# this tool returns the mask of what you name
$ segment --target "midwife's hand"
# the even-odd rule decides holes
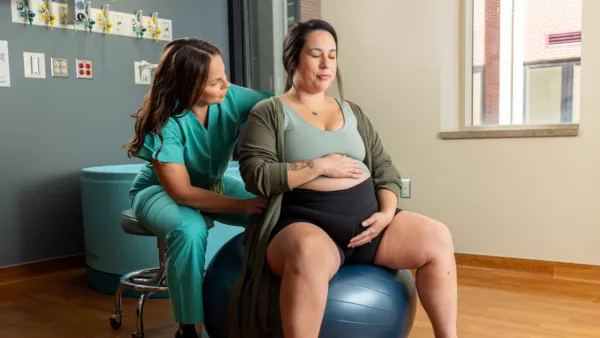
[[[263,196],[262,196],[257,197],[243,200],[244,205],[243,208],[245,214],[257,214],[262,212],[266,207],[268,203],[268,198]]]

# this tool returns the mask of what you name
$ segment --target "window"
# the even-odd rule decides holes
[[[284,92],[285,77],[282,60],[284,38],[288,31],[298,22],[320,17],[321,7],[321,0],[228,0],[230,36],[230,65],[232,82],[249,88],[280,94]],[[233,155],[234,160],[238,160],[238,152],[237,147]]]
[[[300,4],[301,0],[287,0],[287,14],[288,30],[292,28],[296,23],[300,21]]]
[[[285,77],[281,59],[284,38],[288,31],[298,22],[320,17],[320,8],[321,0],[228,0],[231,30],[230,35],[230,49],[236,53],[232,58],[232,68],[239,79],[237,83],[250,88],[267,91],[279,94],[284,90]]]
[[[581,55],[581,28],[582,0],[465,0],[465,5],[465,75],[464,122],[467,126],[575,124],[579,122],[579,98]]]

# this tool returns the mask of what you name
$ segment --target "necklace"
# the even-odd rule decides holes
[[[312,112],[313,115],[318,116],[319,113],[318,112],[311,109],[306,105],[302,102],[294,98],[291,99],[294,100],[294,101],[303,105]]]

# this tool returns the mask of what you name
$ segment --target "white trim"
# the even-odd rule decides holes
[[[579,94],[577,98],[579,104],[577,108],[580,108],[576,110],[575,109],[574,103],[572,106],[572,123],[577,123],[577,125],[580,121],[581,109],[581,86],[582,82],[581,81],[582,77],[583,63],[580,63],[579,68],[580,66],[579,73],[579,81],[575,82],[574,80],[573,83],[573,89],[572,93],[574,102],[576,98],[575,93],[575,86],[577,86],[579,90]],[[573,74],[574,76],[575,72],[575,68],[578,65],[574,65]]]
[[[513,2],[513,42],[512,46],[513,50],[512,56],[513,64],[513,84],[512,93],[513,97],[512,102],[512,124],[523,124],[524,90],[524,69],[523,65],[524,43],[524,1],[519,0]]]
[[[473,48],[474,44],[473,37],[474,36],[473,31],[474,20],[473,7],[474,5],[473,0],[465,0],[465,23],[464,21],[465,29],[464,36],[465,40],[464,69],[464,78],[465,82],[464,87],[464,121],[461,122],[463,126],[468,126],[472,125],[473,118],[472,115],[473,112],[472,107],[473,98],[472,94],[473,78]]]
[[[456,84],[460,83],[459,65],[460,59],[460,47],[461,33],[459,29],[460,25],[460,6],[456,3],[452,1],[441,1],[437,7],[437,17],[439,42],[438,46],[439,78],[439,97],[440,127],[442,131],[458,131],[461,127],[465,125],[465,121],[461,120],[463,113],[459,111],[461,94],[460,87]]]
[[[499,125],[506,125],[511,124],[512,91],[512,81],[513,75],[512,64],[512,51],[513,37],[512,20],[513,0],[501,0],[500,9],[500,24],[499,79]]]

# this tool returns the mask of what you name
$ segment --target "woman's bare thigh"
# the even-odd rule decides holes
[[[340,255],[337,247],[331,238],[320,228],[312,224],[303,222],[297,222],[289,225],[282,229],[272,240],[267,249],[267,258],[268,264],[273,273],[282,277],[286,265],[301,260],[307,260],[314,264],[315,268],[322,269],[327,269],[330,273],[331,278],[339,269],[340,261]]]
[[[384,233],[377,252],[374,262],[377,265],[384,266],[393,269],[413,269],[420,268],[428,262],[435,256],[441,253],[453,254],[453,248],[452,239],[449,231],[446,226],[438,221],[416,213],[405,211],[401,211],[394,218]]]

